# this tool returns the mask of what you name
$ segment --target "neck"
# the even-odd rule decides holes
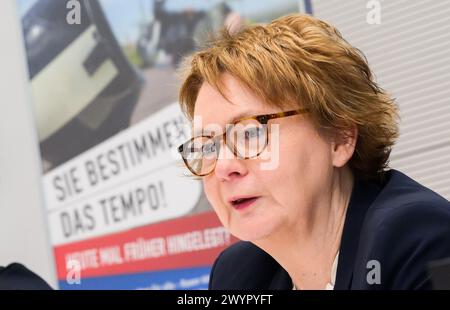
[[[311,205],[305,213],[291,225],[268,237],[254,242],[258,246],[268,253],[288,272],[298,289],[323,289],[330,280],[332,265],[339,248],[347,209],[353,187],[353,176],[348,167],[335,172],[331,180],[328,190],[321,192],[320,198]]]

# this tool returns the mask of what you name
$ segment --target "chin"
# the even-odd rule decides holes
[[[260,219],[255,218],[251,219],[244,219],[246,220],[238,219],[232,219],[228,228],[231,234],[243,241],[255,241],[259,240],[264,239],[273,234],[277,231],[278,226],[276,222],[272,220],[268,219]]]

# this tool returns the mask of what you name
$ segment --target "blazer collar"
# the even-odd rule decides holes
[[[377,196],[381,188],[376,183],[372,183],[355,178],[354,184],[346,215],[341,241],[336,278],[334,289],[337,290],[345,290],[350,289],[352,280],[354,265],[359,245],[360,233],[365,216],[367,210]]]

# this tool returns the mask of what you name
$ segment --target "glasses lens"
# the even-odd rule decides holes
[[[234,125],[228,134],[227,141],[233,145],[238,155],[242,158],[250,158],[258,156],[262,152],[266,146],[267,138],[267,125],[264,125],[253,119],[247,119],[249,120],[244,120]]]
[[[190,169],[197,175],[205,175],[211,172],[214,168],[217,157],[218,151],[218,144],[212,138],[206,137],[196,137],[183,146],[185,146],[182,155]]]

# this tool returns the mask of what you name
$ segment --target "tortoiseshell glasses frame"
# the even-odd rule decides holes
[[[268,127],[267,125],[270,120],[277,119],[309,112],[307,109],[299,109],[295,110],[285,111],[261,115],[250,116],[237,119],[232,124],[228,125],[224,133],[216,136],[208,135],[203,135],[195,136],[179,146],[178,150],[186,166],[190,172],[199,177],[203,177],[208,175],[214,171],[220,151],[221,140],[223,140],[228,148],[232,151],[235,156],[242,159],[247,159],[257,157],[264,151],[268,144],[269,140]],[[242,127],[246,130],[239,131]],[[243,145],[237,143],[243,141]]]

